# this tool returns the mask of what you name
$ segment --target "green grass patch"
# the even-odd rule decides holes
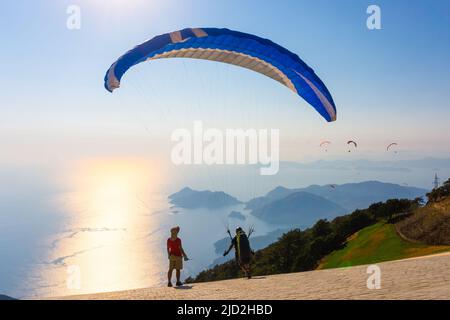
[[[347,267],[356,265],[369,264],[385,261],[395,260],[443,252],[450,251],[450,246],[432,246],[428,245],[411,243],[401,238],[396,231],[394,225],[380,222],[371,226],[364,228],[350,237],[345,247],[330,254],[323,259],[317,269],[322,269],[343,267]]]

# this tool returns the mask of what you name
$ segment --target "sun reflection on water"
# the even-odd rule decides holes
[[[54,247],[42,273],[47,282],[50,276],[55,284],[47,295],[62,295],[127,289],[151,285],[152,274],[161,270],[160,266],[156,266],[155,261],[161,261],[156,254],[149,254],[155,250],[146,240],[145,235],[158,228],[157,217],[152,217],[151,212],[159,210],[166,205],[165,198],[158,189],[164,176],[161,165],[155,161],[147,161],[136,159],[104,159],[84,162],[71,176],[73,191],[63,195],[61,200],[65,209],[70,214],[63,231],[53,241]],[[80,287],[67,286],[68,272],[70,265],[80,271]]]

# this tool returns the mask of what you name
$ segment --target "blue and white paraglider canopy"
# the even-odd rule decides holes
[[[226,63],[246,68],[262,74],[279,82],[299,95],[311,105],[328,121],[336,121],[336,108],[331,95],[325,85],[309,66],[305,63],[295,54],[270,40],[261,38],[257,36],[227,29],[209,28],[188,28],[181,30],[157,36],[139,45],[127,52],[111,65],[105,76],[105,88],[110,92],[119,87],[122,76],[131,67],[143,61],[165,58],[189,58],[209,60]]]

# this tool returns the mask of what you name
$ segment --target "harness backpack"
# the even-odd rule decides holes
[[[239,232],[236,236],[236,250],[238,259],[242,262],[249,262],[251,256],[251,252],[249,240],[247,236],[244,232]]]

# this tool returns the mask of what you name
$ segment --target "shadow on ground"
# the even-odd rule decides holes
[[[179,286],[175,287],[175,289],[179,289],[184,290],[191,289],[194,287],[191,285],[181,285],[183,286]]]
[[[248,280],[253,280],[266,279],[266,277],[264,276],[255,276],[257,277],[253,277],[250,279]]]

